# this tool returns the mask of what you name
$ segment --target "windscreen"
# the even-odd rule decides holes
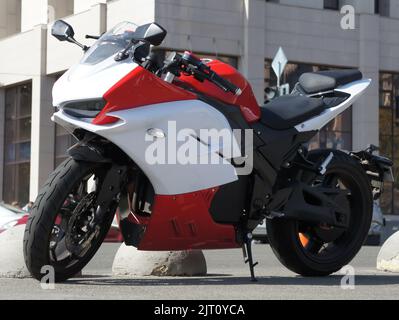
[[[124,49],[129,43],[132,38],[137,26],[136,24],[129,22],[122,22],[107,32],[102,35],[99,40],[95,42],[93,46],[88,50],[81,62],[83,64],[90,64],[92,65],[97,64],[114,55],[118,52]]]

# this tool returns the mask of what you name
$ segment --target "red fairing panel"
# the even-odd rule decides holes
[[[107,116],[107,113],[114,111],[133,108],[147,105],[174,101],[189,100],[193,100],[198,99],[196,95],[166,82],[140,66],[138,66],[110,89],[109,91],[105,93],[104,98],[107,102],[107,104],[97,117],[93,120],[93,124],[101,125],[114,122],[118,120],[113,117]]]
[[[180,79],[180,81],[209,96],[217,99],[228,104],[235,105],[239,107],[245,119],[249,122],[257,122],[260,118],[260,108],[253,93],[251,86],[245,78],[233,67],[218,60],[213,60],[206,64],[219,75],[237,86],[242,90],[242,94],[238,96],[229,92],[225,92],[209,81],[200,82],[193,77],[183,75],[177,79],[177,84]]]
[[[156,195],[151,218],[148,222],[144,236],[139,245],[139,250],[177,250],[200,249],[210,249],[237,248],[240,246],[236,241],[236,234],[233,226],[218,224],[214,222],[209,212],[210,204],[218,188],[205,190],[187,194],[174,196]]]

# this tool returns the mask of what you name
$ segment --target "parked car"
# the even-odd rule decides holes
[[[378,202],[374,201],[373,212],[373,216],[371,226],[369,232],[368,238],[365,244],[370,245],[378,246],[381,242],[382,230],[385,225],[385,220]],[[263,243],[267,243],[266,220],[263,220],[262,224],[258,225],[258,226],[253,232],[253,239]]]
[[[0,204],[0,233],[1,233],[10,228],[18,224],[19,224],[19,220],[21,220],[25,215],[26,217],[26,212],[23,211],[14,207],[4,204]]]

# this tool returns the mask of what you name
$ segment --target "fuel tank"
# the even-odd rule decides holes
[[[236,95],[229,92],[225,92],[209,81],[200,82],[191,76],[181,75],[176,82],[176,84],[187,85],[199,92],[228,104],[239,107],[245,119],[249,122],[255,122],[259,120],[260,116],[260,108],[255,97],[251,86],[244,76],[239,73],[235,68],[219,60],[214,60],[204,59],[203,62],[205,63],[214,71],[219,75],[239,87],[242,91],[242,95]]]

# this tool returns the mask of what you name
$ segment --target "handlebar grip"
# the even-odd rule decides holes
[[[205,78],[212,82],[220,88],[226,92],[231,92],[236,95],[241,95],[242,92],[240,88],[234,85],[234,84],[220,76],[209,67],[204,64],[203,61],[190,52],[186,52],[181,56],[181,60],[187,64],[192,65],[197,68],[200,73],[205,76]]]
[[[211,76],[210,74],[210,79],[223,90],[227,92],[231,92],[236,95],[240,95],[242,93],[241,89],[229,81],[223,78],[216,73],[214,72],[212,72]]]

